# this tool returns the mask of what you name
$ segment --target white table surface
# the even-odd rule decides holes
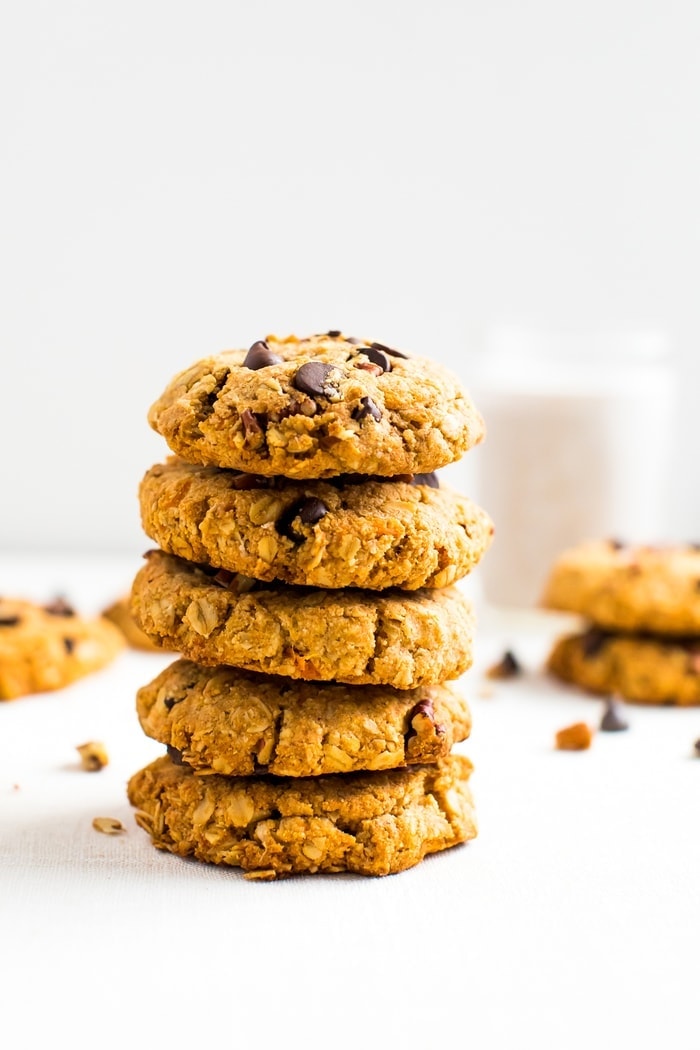
[[[244,881],[240,874],[158,853],[135,823],[124,793],[128,776],[163,750],[141,734],[134,710],[134,693],[173,657],[128,651],[108,668],[63,691],[0,704],[0,1048],[148,1045],[266,1047],[489,1047],[682,1047],[698,1045],[698,981],[700,946],[700,759],[693,757],[693,741],[700,736],[700,710],[628,708],[630,732],[597,735],[588,753],[558,753],[552,747],[555,730],[580,718],[597,724],[602,704],[547,681],[539,671],[553,623],[491,616],[481,622],[475,666],[462,681],[475,716],[472,739],[458,747],[475,761],[474,788],[481,830],[475,843],[445,852],[400,875],[376,880],[344,875],[295,878],[268,884]],[[62,591],[83,611],[96,611],[128,587],[138,560],[29,557],[0,558],[0,592],[45,600]],[[483,670],[506,646],[512,646],[528,668],[522,680],[492,683],[493,696],[482,696]],[[90,738],[106,742],[111,764],[97,775],[80,771],[74,746]],[[95,815],[117,816],[129,830],[118,838],[101,835],[90,826]]]

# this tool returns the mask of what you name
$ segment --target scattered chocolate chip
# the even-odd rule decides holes
[[[440,489],[440,483],[436,473],[434,471],[429,473],[415,474],[411,483],[415,485],[422,485],[437,489]]]
[[[63,640],[64,647],[67,654],[72,654],[75,648],[75,640],[68,637],[64,637]]]
[[[4,615],[0,615],[0,627],[12,627],[18,625],[21,621],[21,616]]]
[[[258,370],[262,368],[281,363],[284,359],[272,351],[270,349],[265,341],[256,341],[249,349],[243,362],[243,366],[252,370]]]
[[[258,415],[249,409],[245,409],[241,414],[241,420],[246,438],[262,434],[263,430],[261,423],[262,417]]]
[[[329,330],[326,334],[328,337],[333,338],[339,338],[342,334],[340,330]]]
[[[352,416],[354,419],[360,421],[365,418],[370,417],[378,423],[382,418],[382,412],[370,397],[363,397],[358,407],[353,411]]]
[[[599,653],[603,647],[608,637],[606,632],[598,628],[592,627],[582,637],[581,644],[584,657],[591,658]]]
[[[166,747],[168,756],[174,764],[182,766],[184,763],[181,751],[171,745],[167,744]]]
[[[74,610],[65,600],[62,596],[56,598],[53,602],[43,607],[45,612],[51,615],[66,617],[72,617],[76,615]]]
[[[696,740],[694,744],[694,748],[696,755],[700,756],[700,738]]]
[[[623,715],[623,706],[621,702],[609,697],[600,724],[600,729],[604,732],[615,732],[624,731],[629,729],[629,724],[625,719]]]
[[[380,365],[367,361],[355,361],[355,367],[368,372],[378,377],[384,373],[384,369]]]
[[[370,347],[362,351],[369,359],[373,364],[377,365],[385,372],[390,372],[392,368],[390,360],[384,348],[379,344],[373,343]]]
[[[329,510],[321,500],[314,497],[305,497],[296,501],[285,510],[276,523],[276,531],[294,542],[299,542],[305,538],[294,530],[293,523],[298,516],[304,524],[314,525],[323,518]]]
[[[309,361],[302,365],[295,374],[293,384],[295,388],[313,397],[328,397],[337,396],[339,390],[330,383],[330,375],[337,370],[332,366],[319,361]]]
[[[614,550],[618,551],[623,549],[627,546],[624,542],[613,538],[608,541],[610,547]]]
[[[493,679],[509,679],[519,676],[522,672],[522,667],[511,650],[506,650],[500,660],[489,668],[486,672],[486,677]]]
[[[373,342],[371,345],[372,348],[376,348],[377,350],[394,357],[404,359],[408,359],[408,355],[379,343]]]

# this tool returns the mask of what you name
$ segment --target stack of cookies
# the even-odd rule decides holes
[[[548,668],[556,677],[595,693],[616,694],[632,702],[683,705],[700,705],[700,549],[695,545],[672,547],[631,546],[615,541],[598,541],[585,543],[564,553],[555,563],[545,590],[543,604],[549,608],[579,614],[587,619],[586,630],[558,639],[549,657]]]
[[[470,604],[454,582],[474,568],[492,539],[489,516],[467,499],[440,486],[433,471],[457,459],[484,436],[482,419],[455,378],[434,364],[381,345],[330,333],[301,340],[268,338],[249,348],[206,358],[173,379],[148,416],[176,456],[148,471],[139,489],[143,526],[160,549],[149,552],[131,590],[131,613],[151,640],[184,656],[138,692],[137,711],[145,733],[167,745],[168,753],[131,778],[128,796],[157,847],[215,863],[239,866],[253,879],[299,872],[354,872],[379,876],[411,867],[426,855],[467,840],[476,834],[467,758],[450,752],[471,730],[468,706],[449,684],[472,664],[473,617]]]

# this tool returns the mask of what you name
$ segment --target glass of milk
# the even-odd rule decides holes
[[[536,606],[553,560],[564,548],[588,538],[608,538],[631,542],[663,541],[668,526],[664,483],[670,458],[674,409],[674,374],[666,335],[651,332],[568,334],[499,329],[489,335],[479,362],[469,379],[470,392],[486,421],[486,442],[467,457],[474,474],[473,495],[495,520],[495,540],[479,571],[483,599],[490,606],[520,608]]]

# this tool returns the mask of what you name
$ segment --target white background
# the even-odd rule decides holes
[[[669,332],[678,354],[683,394],[671,488],[673,532],[691,539],[700,535],[700,497],[692,479],[697,440],[700,145],[698,139],[700,8],[690,0],[590,0],[586,3],[359,0],[352,2],[97,2],[14,0],[0,9],[0,354],[3,360],[0,423],[0,543],[4,549],[142,550],[135,489],[145,469],[165,454],[165,444],[146,426],[145,411],[174,372],[205,354],[273,332],[303,334],[335,327],[434,356],[456,367],[468,384],[474,351],[491,325],[508,323],[570,329],[655,328]]]

